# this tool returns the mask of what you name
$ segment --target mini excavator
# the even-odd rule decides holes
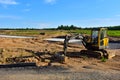
[[[107,49],[109,44],[109,40],[107,36],[107,28],[95,28],[91,30],[91,36],[88,37],[88,36],[79,35],[69,36],[66,35],[64,42],[64,46],[63,51],[64,49],[64,54],[65,56],[67,52],[67,48],[69,40],[73,39],[74,38],[75,39],[76,38],[80,39],[83,45],[86,49],[85,50],[81,50],[80,53],[81,54],[86,54],[93,53],[90,55],[95,54],[100,58],[104,57],[104,58],[108,59],[113,57],[116,55],[110,55],[112,54],[108,53],[106,49]]]
[[[94,28],[91,30],[91,34],[92,35],[88,36],[81,34],[76,34],[66,35],[64,39],[58,38],[45,39],[48,41],[58,41],[56,42],[61,41],[64,43],[63,48],[63,53],[61,54],[58,53],[53,56],[56,58],[61,60],[59,61],[65,62],[67,58],[67,52],[68,44],[71,43],[75,43],[79,44],[82,43],[85,48],[85,49],[80,51],[80,54],[90,55],[91,57],[91,55],[98,58],[103,59],[101,58],[105,59],[109,59],[115,56],[115,53],[108,53],[110,52],[106,49],[109,47],[109,38],[107,36],[107,28]]]

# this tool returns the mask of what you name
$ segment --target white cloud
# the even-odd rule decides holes
[[[54,4],[56,1],[57,0],[43,0],[47,3]]]
[[[20,19],[22,18],[18,16],[6,15],[0,15],[0,19]]]
[[[23,24],[24,27],[35,28],[41,29],[44,28],[48,28],[52,26],[52,23],[48,22],[41,22],[37,21],[39,22],[33,21],[30,21],[26,22],[20,23]]]
[[[19,4],[14,0],[0,0],[0,4],[10,5],[14,5]]]

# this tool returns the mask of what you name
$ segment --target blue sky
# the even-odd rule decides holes
[[[120,25],[120,0],[0,0],[0,28],[47,28],[58,27],[58,25],[74,25],[82,27],[86,27],[107,26]]]

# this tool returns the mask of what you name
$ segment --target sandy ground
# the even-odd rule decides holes
[[[95,57],[81,56],[79,54],[80,50],[84,49],[85,48],[81,45],[76,44],[74,45],[70,44],[68,50],[68,55],[70,55],[66,62],[63,64],[62,64],[58,62],[53,62],[51,66],[48,66],[49,61],[42,62],[41,59],[41,55],[42,57],[46,57],[40,54],[49,53],[55,54],[54,53],[63,51],[63,44],[61,43],[54,43],[45,41],[43,40],[49,36],[47,36],[41,35],[36,38],[30,39],[16,39],[4,38],[0,38],[0,55],[1,59],[0,60],[0,64],[6,64],[11,63],[5,59],[10,58],[26,56],[28,58],[23,59],[22,57],[20,60],[16,60],[12,61],[12,63],[13,63],[24,62],[35,62],[40,67],[20,67],[14,68],[16,67],[10,68],[0,68],[0,80],[41,80],[57,80],[55,79],[62,80],[120,80],[120,49],[116,49],[108,50],[113,53],[113,52],[117,54],[116,55],[114,58],[110,59],[103,63],[101,59],[93,58]],[[35,56],[37,56],[37,58],[33,57]],[[47,54],[46,56],[48,56]],[[31,55],[32,57],[30,57]],[[38,59],[39,57],[40,59]]]

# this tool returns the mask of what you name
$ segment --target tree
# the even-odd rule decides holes
[[[60,30],[71,30],[80,29],[82,28],[79,28],[73,25],[67,26],[69,25],[61,25],[60,27],[59,25],[57,29]]]

